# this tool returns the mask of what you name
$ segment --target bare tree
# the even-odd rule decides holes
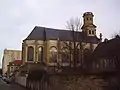
[[[115,37],[120,36],[120,31],[116,32],[113,32],[115,33],[111,34],[110,38],[117,38]]]
[[[71,34],[72,39],[73,40],[69,42],[69,46],[65,41],[64,43],[66,43],[66,44],[69,48],[70,52],[70,56],[71,58],[71,54],[73,58],[70,59],[70,64],[72,61],[73,60],[73,66],[76,67],[76,65],[78,62],[77,63],[78,59],[77,61],[79,55],[81,57],[80,60],[81,61],[80,64],[82,64],[83,58],[83,51],[85,44],[81,43],[83,42],[81,38],[79,38],[79,34],[77,34],[81,32],[79,31],[83,31],[81,29],[81,23],[79,18],[72,18],[68,21],[67,22],[66,28],[72,31],[72,36]],[[78,48],[79,46],[79,50]]]
[[[67,21],[66,25],[67,23],[66,28],[73,31],[81,31],[81,23],[79,18],[72,18],[68,21]]]
[[[115,32],[109,37],[111,38],[115,38],[117,34],[118,36],[118,34],[119,33]]]

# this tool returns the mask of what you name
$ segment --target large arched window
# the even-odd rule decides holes
[[[38,49],[38,61],[43,61],[43,47],[41,45]]]
[[[49,62],[52,63],[57,62],[57,48],[55,47],[51,47],[50,50],[50,57]]]
[[[63,63],[70,62],[70,57],[68,48],[64,47],[63,49],[62,47],[61,55],[61,59]]]
[[[31,46],[28,47],[27,60],[30,61],[34,61],[34,48]]]

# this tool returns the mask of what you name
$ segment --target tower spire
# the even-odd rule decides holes
[[[82,32],[85,32],[87,36],[95,36],[96,34],[96,27],[93,23],[93,18],[94,16],[92,12],[85,12],[83,15],[83,25],[81,29],[84,31]]]

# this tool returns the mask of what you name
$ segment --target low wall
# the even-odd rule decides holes
[[[28,81],[27,84],[29,88],[29,90],[40,90],[41,87],[42,89],[43,90],[99,90],[97,89],[102,90],[104,90],[103,86],[105,86],[108,84],[101,78],[100,78],[92,76],[86,76],[82,75],[84,76],[78,75],[51,75],[51,77],[50,75],[48,79],[48,76],[46,79],[45,76],[40,80],[42,81],[32,80],[34,79],[30,80],[29,79],[29,83]]]
[[[22,86],[26,87],[26,77],[18,76],[15,77],[15,82]]]

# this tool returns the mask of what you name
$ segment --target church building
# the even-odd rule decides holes
[[[22,60],[24,60],[24,63],[36,63],[43,62],[47,65],[56,65],[58,61],[59,62],[63,64],[61,65],[69,65],[69,62],[73,60],[73,51],[74,47],[73,45],[74,41],[77,47],[77,54],[76,56],[78,63],[81,59],[81,53],[85,51],[94,51],[94,50],[101,41],[101,39],[97,37],[96,32],[96,27],[93,22],[93,18],[94,16],[92,12],[85,12],[83,15],[83,26],[81,27],[82,31],[75,31],[58,29],[48,28],[44,27],[36,26],[35,27],[32,31],[28,36],[27,38],[23,40],[22,47]],[[74,32],[75,37],[74,39],[73,34]],[[83,45],[82,49],[81,51],[81,45],[82,47]]]

